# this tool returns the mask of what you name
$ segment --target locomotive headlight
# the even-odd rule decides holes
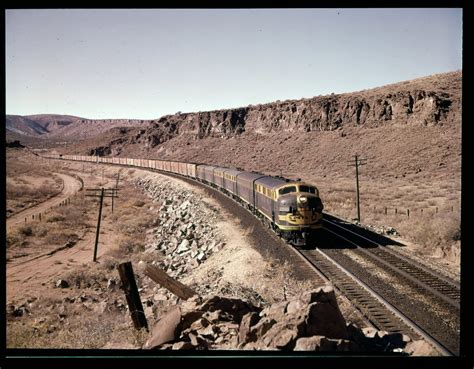
[[[302,204],[306,204],[308,202],[308,198],[305,196],[300,196],[299,198],[299,202]]]

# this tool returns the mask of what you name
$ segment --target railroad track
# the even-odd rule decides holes
[[[329,232],[355,246],[354,252],[370,258],[378,264],[387,268],[398,274],[403,278],[417,285],[428,293],[433,295],[458,310],[460,309],[460,284],[453,281],[448,278],[433,271],[417,262],[406,257],[376,242],[345,227],[343,222],[326,219],[324,221],[324,228]]]
[[[457,355],[455,351],[445,345],[426,331],[415,322],[348,270],[319,249],[305,249],[297,248],[300,254],[312,264],[314,269],[319,273],[323,274],[334,286],[338,290],[351,301],[368,320],[371,324],[379,330],[402,333],[416,339],[422,338],[428,342],[438,351],[445,356]]]
[[[425,338],[442,353],[446,355],[459,355],[460,284],[384,246],[393,242],[388,239],[327,214],[325,214],[324,227],[319,236],[313,250],[298,250],[345,295],[376,328],[393,332],[402,332],[412,336],[415,331],[417,336]],[[379,276],[389,277],[389,282]],[[376,240],[370,238],[372,234]]]

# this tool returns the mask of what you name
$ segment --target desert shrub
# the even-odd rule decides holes
[[[101,258],[100,263],[100,267],[107,271],[114,271],[117,267],[119,263],[117,259],[114,258],[109,256],[105,256]]]
[[[58,221],[62,222],[64,226],[68,226],[75,227],[82,226],[86,224],[86,217],[84,217],[83,210],[81,206],[70,205],[72,206],[67,206],[56,209],[57,216]]]
[[[44,239],[46,243],[48,243],[52,245],[60,245],[64,244],[69,241],[78,239],[78,235],[75,233],[70,231],[66,231],[59,229],[55,228],[48,231]]]
[[[59,214],[54,214],[50,216],[45,220],[48,222],[61,222],[65,220],[65,217],[63,215]]]
[[[70,285],[79,289],[83,288],[98,287],[105,287],[108,280],[107,276],[105,272],[99,268],[97,268],[93,265],[92,267],[84,267],[78,268],[64,275],[63,279],[67,281]]]
[[[33,230],[31,226],[29,225],[25,225],[27,226],[22,226],[18,228],[19,235],[20,234],[28,237],[33,235]]]
[[[6,246],[7,248],[19,245],[23,240],[24,242],[24,237],[20,235],[16,232],[11,233],[7,234],[6,239]]]
[[[141,252],[145,250],[143,243],[138,242],[135,240],[130,238],[126,238],[126,239],[120,242],[119,247],[120,252],[126,255],[129,255],[135,252]]]
[[[7,198],[11,199],[20,198],[28,196],[31,196],[33,192],[30,188],[24,185],[9,185],[6,192]]]

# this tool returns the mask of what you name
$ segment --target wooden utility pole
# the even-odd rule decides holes
[[[133,268],[131,262],[126,262],[118,265],[117,267],[122,283],[123,288],[131,316],[135,328],[139,330],[144,327],[145,327],[148,332],[148,326],[146,318],[140,298],[134,275]]]
[[[354,155],[354,164],[348,165],[351,166],[355,166],[356,172],[356,196],[357,216],[357,220],[359,223],[361,218],[360,215],[360,207],[359,186],[359,166],[361,165],[365,165],[367,159],[362,159],[358,158],[358,154]]]
[[[100,228],[102,213],[103,201],[104,197],[118,197],[116,194],[116,189],[107,189],[101,188],[99,189],[86,189],[86,191],[95,191],[95,193],[86,195],[86,196],[91,197],[100,197],[100,201],[99,210],[98,220],[96,234],[94,249],[93,260],[95,262],[97,258],[98,242],[99,240]],[[98,191],[100,191],[100,195],[99,193]],[[111,192],[108,191],[113,191]]]
[[[120,175],[120,171],[119,173],[118,171],[117,176],[115,187],[115,191],[118,191],[118,186]],[[114,210],[114,200],[115,196],[112,196],[112,214]],[[116,192],[115,193],[116,195]]]

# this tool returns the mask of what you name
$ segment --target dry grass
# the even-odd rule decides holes
[[[12,215],[25,208],[42,202],[55,195],[61,191],[62,180],[58,177],[43,163],[38,161],[32,154],[26,153],[20,150],[7,150],[7,175],[6,188],[7,210],[7,215]]]
[[[7,337],[7,347],[12,348],[26,348],[43,349],[48,348],[71,349],[98,349],[103,348],[108,342],[119,342],[121,347],[130,346],[138,348],[142,346],[146,340],[148,334],[145,331],[137,332],[132,328],[129,316],[120,314],[106,313],[102,314],[89,314],[87,319],[79,319],[75,316],[69,317],[61,321],[53,316],[49,316],[44,319],[37,319],[28,318],[28,322],[13,321],[8,324]]]
[[[384,226],[395,228],[402,238],[415,244],[424,250],[434,250],[438,247],[448,248],[456,247],[460,237],[460,185],[457,179],[447,179],[437,180],[430,183],[406,178],[396,179],[389,183],[378,180],[374,180],[364,175],[360,180],[361,223],[380,227]],[[355,188],[355,181],[345,180],[339,180],[336,185],[329,179],[322,178],[319,182],[319,186],[325,209],[329,213],[348,219],[355,219],[357,215]],[[408,217],[407,209],[410,213]]]
[[[7,323],[7,348],[62,348],[97,349],[111,344],[120,347],[141,347],[149,335],[144,331],[134,331],[129,312],[114,307],[114,301],[120,301],[126,306],[123,291],[118,288],[107,289],[108,280],[119,281],[117,265],[125,261],[131,261],[135,264],[140,260],[152,261],[153,255],[143,253],[145,245],[145,232],[154,220],[154,213],[147,208],[152,204],[148,198],[127,184],[122,187],[120,197],[114,212],[110,217],[119,241],[119,247],[113,251],[101,256],[98,263],[86,263],[65,271],[61,278],[69,282],[70,288],[69,297],[76,298],[75,303],[67,303],[59,299],[44,300],[31,309],[29,314],[19,318],[9,317]],[[82,221],[77,222],[77,216],[91,206],[93,200],[83,198],[67,207],[58,208],[48,215],[48,222],[32,222],[14,234],[26,240],[38,236],[43,228],[48,230],[42,241],[49,242],[49,237],[53,238],[56,243],[60,237],[68,237],[72,235],[64,230],[75,232],[85,226],[88,217],[83,217]],[[110,308],[102,313],[96,311],[105,300]],[[79,295],[84,295],[88,298],[83,302],[77,300]],[[93,223],[97,213],[92,212]],[[59,315],[59,309],[67,311]],[[140,286],[140,279],[136,281]],[[154,323],[151,318],[149,324]]]
[[[89,205],[81,195],[77,198],[73,199],[70,205],[51,209],[47,214],[43,214],[43,221],[38,220],[32,221],[15,229],[7,234],[7,248],[22,247],[29,244],[45,244],[49,247],[61,245],[70,240],[77,240],[78,234],[88,226],[89,216],[84,214],[87,212]]]

